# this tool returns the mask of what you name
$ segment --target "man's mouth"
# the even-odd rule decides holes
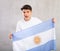
[[[28,16],[25,16],[25,18],[28,18]]]

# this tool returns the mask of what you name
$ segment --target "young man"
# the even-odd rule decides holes
[[[20,20],[17,24],[16,32],[19,31],[23,30],[24,29],[28,28],[37,24],[41,23],[41,19],[40,21],[38,18],[30,16],[32,15],[32,7],[29,5],[24,5],[21,9],[23,13],[23,17],[24,16],[22,20]]]
[[[18,21],[16,29],[16,32],[26,29],[33,26],[38,24],[42,22],[42,21],[37,18],[38,17],[34,17],[30,16],[32,15],[32,7],[29,5],[24,5],[21,9],[22,12],[24,17],[23,18],[22,20]],[[9,36],[10,40],[12,38],[12,34],[10,32]],[[54,23],[55,21],[54,17],[53,19],[52,19]]]

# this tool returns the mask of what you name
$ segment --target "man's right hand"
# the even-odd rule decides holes
[[[12,33],[9,34],[9,39],[12,39]]]

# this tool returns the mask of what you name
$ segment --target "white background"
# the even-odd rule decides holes
[[[39,18],[43,21],[51,18],[54,17],[57,19],[56,22],[56,29],[57,43],[57,51],[60,51],[60,47],[59,49],[60,45],[59,42],[60,44],[60,39],[59,41],[60,37],[60,34],[59,36],[60,32],[60,22],[59,24],[60,20],[60,0],[0,0],[0,51],[12,51],[12,39],[11,41],[8,37],[8,34],[11,32],[15,32],[16,26],[17,21],[21,19],[23,16],[22,16],[20,8],[25,4],[30,4],[31,5],[33,9],[33,14],[31,15]]]

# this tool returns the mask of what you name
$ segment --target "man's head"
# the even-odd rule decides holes
[[[31,17],[32,11],[32,7],[29,5],[24,5],[21,9],[23,13],[25,19],[30,19]]]

